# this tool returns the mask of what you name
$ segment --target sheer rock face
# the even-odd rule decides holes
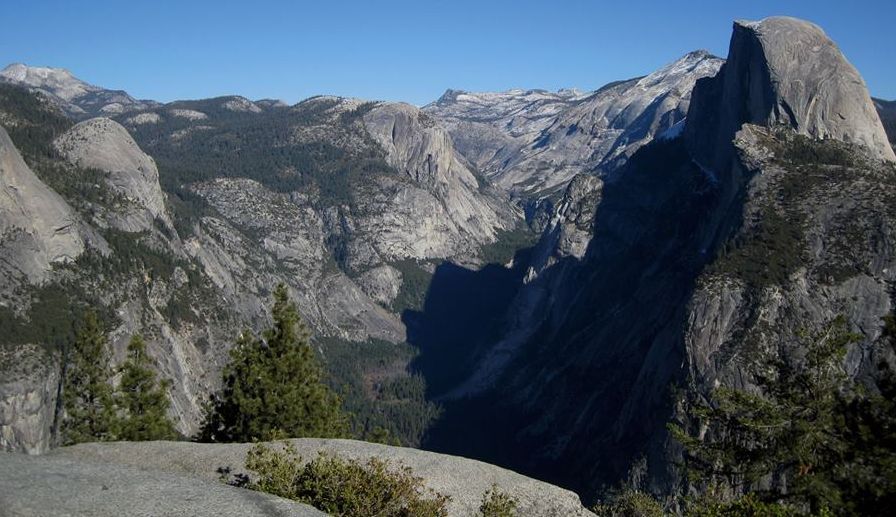
[[[377,237],[384,256],[396,256],[401,247],[406,247],[405,256],[419,258],[460,255],[471,252],[479,245],[494,241],[498,230],[513,228],[519,217],[498,192],[488,192],[455,149],[451,136],[428,115],[410,104],[386,103],[377,106],[364,116],[365,129],[385,151],[388,163],[398,171],[414,181],[410,186],[391,185],[398,188],[388,197],[387,205],[367,210],[371,234],[391,237],[402,242],[388,243]],[[373,197],[375,205],[386,199]],[[386,191],[392,190],[389,185],[383,185]],[[399,218],[406,212],[408,218]]]
[[[107,118],[94,118],[75,125],[54,142],[55,148],[71,163],[79,167],[97,169],[108,173],[107,181],[110,187],[126,199],[126,206],[122,208],[111,223],[120,229],[135,232],[149,230],[157,219],[161,219],[170,227],[171,223],[165,209],[164,196],[159,183],[159,173],[154,160],[143,152],[123,126]]]
[[[51,443],[51,431],[54,421],[59,382],[58,356],[51,356],[36,346],[28,344],[16,348],[0,347],[0,369],[4,377],[0,380],[0,451],[40,454],[49,450]]]
[[[512,90],[501,93],[473,93],[449,91],[438,101],[425,107],[425,111],[440,120],[454,137],[459,149],[468,159],[497,185],[523,196],[536,198],[548,194],[561,194],[567,183],[577,174],[594,170],[601,174],[613,171],[637,149],[681,120],[687,112],[692,88],[698,78],[715,75],[723,61],[703,51],[695,51],[642,78],[613,83],[593,92],[562,90],[558,92]]]
[[[266,297],[271,286],[283,281],[294,288],[291,293],[309,324],[319,333],[360,341],[371,337],[397,342],[404,339],[404,328],[399,319],[368,297],[356,283],[335,266],[327,245],[327,223],[312,206],[312,200],[298,193],[288,194],[273,192],[252,179],[219,179],[192,185],[193,192],[201,196],[224,217],[204,217],[197,234],[185,242],[186,253],[199,262],[219,291],[238,312],[255,320],[264,320],[269,302]]]
[[[727,62],[717,76],[699,81],[693,95],[686,126],[686,135],[691,152],[705,165],[712,168],[723,168],[730,159],[731,142],[743,123],[765,126],[786,125],[801,134],[820,139],[831,138],[861,145],[877,157],[892,161],[896,159],[862,77],[818,26],[799,19],[784,17],[771,17],[757,22],[735,21]]]
[[[0,220],[0,254],[2,258],[0,269],[3,273],[0,283],[0,290],[6,290],[14,284],[16,279],[23,279],[31,283],[39,283],[47,277],[52,266],[73,261],[85,250],[85,240],[82,234],[80,220],[70,206],[54,191],[45,185],[29,168],[15,147],[4,129],[0,127],[0,212],[3,216]]]
[[[593,236],[595,212],[601,199],[603,187],[603,181],[591,175],[582,174],[577,176],[569,183],[563,196],[557,204],[554,213],[537,246],[530,265],[529,278],[564,257],[573,257],[579,260],[583,257]]]

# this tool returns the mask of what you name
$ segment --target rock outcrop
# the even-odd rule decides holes
[[[321,453],[364,462],[373,457],[385,460],[395,467],[402,465],[410,467],[415,475],[421,477],[427,487],[450,497],[449,516],[476,516],[484,493],[494,485],[518,500],[518,514],[535,517],[564,515],[572,517],[593,515],[582,506],[577,495],[561,488],[529,478],[505,469],[473,460],[414,449],[395,447],[351,440],[289,439],[306,462]],[[194,478],[210,482],[220,482],[222,468],[232,474],[253,474],[245,469],[244,461],[251,444],[199,444],[179,442],[122,442],[118,443],[83,444],[54,450],[49,456],[54,460],[66,460],[79,463],[101,464],[116,468],[139,468],[149,472]]]
[[[48,353],[37,346],[28,344],[17,347],[0,346],[0,435],[0,451],[40,454],[49,450],[52,444],[52,433],[60,378],[59,357]]]
[[[863,80],[854,66],[849,63],[837,47],[818,26],[806,21],[787,17],[771,17],[758,22],[735,21],[727,62],[717,76],[699,81],[694,92],[685,131],[690,150],[705,166],[718,169],[729,165],[731,144],[735,134],[744,123],[766,126],[784,125],[801,134],[820,139],[832,138],[861,145],[879,158],[896,161],[894,154]]]
[[[4,129],[0,127],[0,212],[3,216],[0,220],[0,269],[2,276],[0,291],[6,290],[22,279],[33,284],[45,280],[53,266],[74,261],[85,249],[85,239],[82,233],[80,218],[62,198],[39,179],[24,161]]]
[[[557,204],[553,214],[534,250],[527,276],[529,281],[541,271],[567,256],[582,259],[593,236],[595,212],[600,201],[604,182],[593,175],[579,174],[569,183],[563,196]]]
[[[124,203],[112,218],[112,224],[122,230],[134,232],[151,230],[157,218],[170,228],[171,222],[165,209],[164,196],[159,183],[159,173],[154,160],[143,152],[124,127],[108,118],[93,118],[77,124],[54,141],[55,148],[72,164],[79,167],[97,169],[108,173],[107,182],[114,191],[124,197]]]
[[[215,517],[225,515],[237,515],[251,517],[322,517],[327,515],[309,506],[270,495],[234,487],[215,481],[134,466],[126,466],[109,463],[71,459],[63,456],[27,456],[0,453],[0,514],[6,517],[28,517],[32,516],[57,517],[76,515],[88,515],[98,517],[180,515],[203,517]]]
[[[427,114],[408,104],[386,103],[372,108],[364,117],[365,128],[386,153],[388,164],[413,181],[406,186],[398,184],[383,185],[385,192],[391,191],[387,200],[389,206],[374,206],[366,201],[386,200],[377,196],[361,200],[362,205],[368,205],[366,226],[373,230],[380,251],[384,256],[423,258],[443,257],[466,254],[472,256],[478,246],[494,241],[498,230],[512,229],[519,217],[497,191],[488,193],[455,150],[451,136]],[[382,242],[377,233],[389,236],[390,243]],[[409,212],[406,219],[397,219],[396,214]]]

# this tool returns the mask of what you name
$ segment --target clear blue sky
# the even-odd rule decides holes
[[[572,86],[592,90],[610,81],[644,74],[691,50],[703,48],[725,56],[733,19],[785,14],[807,18],[823,27],[865,77],[873,96],[896,99],[896,0],[800,0],[624,1],[434,0],[300,1],[86,1],[4,0],[0,13],[0,66],[13,62],[67,68],[82,79],[109,88],[124,89],[138,97],[166,101],[237,93],[252,98],[272,97],[294,102],[315,94],[332,94],[424,104],[437,98],[446,88],[473,90],[502,90],[515,87],[555,89]]]

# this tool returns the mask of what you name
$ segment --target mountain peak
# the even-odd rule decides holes
[[[82,119],[100,115],[112,115],[142,109],[156,105],[154,101],[138,101],[123,91],[111,90],[90,84],[80,79],[67,70],[60,68],[30,66],[22,63],[13,63],[0,70],[0,82],[9,83],[45,94],[70,116],[76,119]]]
[[[467,93],[467,92],[463,90],[452,89],[448,88],[443,94],[435,103],[448,103],[456,101],[458,96]]]
[[[786,125],[801,134],[821,139],[832,138],[861,145],[883,159],[896,160],[862,77],[820,27],[810,22],[790,17],[772,17],[757,21],[735,21],[727,61],[716,77],[699,81],[695,88],[685,130],[691,151],[709,166],[723,166],[728,156],[734,134],[746,123],[768,126]]]
[[[100,89],[81,80],[64,68],[39,67],[29,66],[22,63],[13,63],[0,71],[0,80],[19,84],[23,86],[47,90],[54,95],[66,101],[70,101],[87,93]]]
[[[659,84],[664,84],[678,77],[683,77],[696,75],[701,77],[715,75],[719,67],[724,63],[723,59],[716,56],[705,50],[696,50],[690,52],[646,76],[638,80],[641,86],[648,87]]]
[[[26,64],[17,62],[10,64],[0,71],[0,75],[13,79],[21,80],[25,80],[29,77],[36,78],[55,78],[74,79],[73,74],[66,69],[62,68],[30,66]]]

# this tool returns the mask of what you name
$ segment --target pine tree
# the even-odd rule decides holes
[[[281,284],[274,290],[273,327],[265,331],[261,340],[247,331],[243,332],[231,354],[231,361],[223,372],[223,390],[211,401],[200,438],[213,441],[262,441],[295,437],[337,437],[345,435],[348,421],[342,411],[340,398],[323,383],[324,373],[309,344],[309,333],[300,318],[296,306],[289,299],[286,287]]]
[[[135,441],[148,440],[172,440],[178,437],[173,424],[167,415],[170,403],[166,393],[170,386],[170,381],[166,380],[158,382],[155,373],[150,367],[151,362],[146,350],[145,342],[140,335],[134,335],[128,346],[128,359],[122,367],[122,376],[117,395],[118,407],[123,413],[117,425],[118,439]]]
[[[892,403],[896,392],[893,373],[888,365],[882,364],[878,382],[879,394],[871,393],[846,375],[843,364],[848,345],[860,340],[862,336],[849,332],[845,318],[840,317],[816,335],[803,335],[799,355],[763,358],[756,376],[759,393],[721,387],[715,390],[709,404],[694,404],[689,411],[691,421],[699,424],[689,429],[677,424],[669,425],[673,436],[685,446],[687,464],[692,480],[724,495],[749,492],[751,497],[719,508],[733,508],[744,501],[757,504],[786,503],[778,509],[809,510],[812,514],[865,515],[896,504],[896,404]],[[886,340],[893,320],[887,318],[885,330]],[[706,506],[706,501],[699,501],[696,506]]]
[[[109,363],[108,340],[96,313],[88,310],[67,355],[67,367],[64,375],[63,400],[65,415],[62,427],[63,443],[68,444],[92,441],[100,441],[116,439],[113,430],[115,418],[114,402],[110,382],[112,372]]]

